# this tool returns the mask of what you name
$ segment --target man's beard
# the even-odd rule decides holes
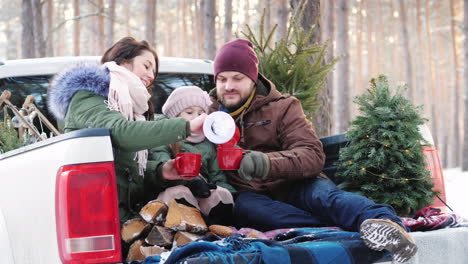
[[[233,105],[227,106],[223,98],[222,100],[221,101],[221,102],[226,109],[230,112],[233,112],[238,109],[243,105],[244,105],[247,100],[247,98],[243,100],[241,100],[237,103]]]

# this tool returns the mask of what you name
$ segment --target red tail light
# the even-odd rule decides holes
[[[87,164],[64,166],[59,170],[56,182],[56,218],[58,245],[62,262],[70,264],[111,263],[121,262],[120,227],[118,209],[117,190],[114,166],[113,162]]]

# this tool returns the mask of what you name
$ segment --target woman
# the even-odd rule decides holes
[[[147,149],[176,142],[184,139],[192,134],[202,134],[202,126],[206,113],[191,121],[187,121],[183,118],[155,121],[144,121],[153,119],[154,110],[150,101],[150,87],[157,75],[159,64],[158,57],[154,49],[145,41],[140,42],[131,37],[125,37],[117,42],[105,52],[101,60],[102,65],[78,65],[65,71],[54,78],[49,94],[48,107],[58,120],[65,120],[64,131],[68,132],[84,128],[109,128],[113,147],[117,180],[120,219],[121,223],[138,216],[140,209],[149,201],[155,198],[162,189],[162,183],[167,180],[181,180],[181,176],[158,177],[156,173],[156,162],[148,161],[148,154]]]

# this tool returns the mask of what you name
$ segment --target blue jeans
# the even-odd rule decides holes
[[[234,215],[237,227],[248,227],[263,231],[282,228],[303,227],[326,226],[337,226],[349,231],[358,231],[362,222],[369,218],[389,219],[403,226],[402,222],[391,206],[384,204],[377,204],[363,196],[338,189],[332,181],[324,178],[316,177],[318,178],[302,180],[295,183],[289,191],[289,196],[285,202],[275,201],[267,196],[250,192],[243,192],[239,193],[235,200]]]

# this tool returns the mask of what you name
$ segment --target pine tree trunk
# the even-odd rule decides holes
[[[73,54],[76,56],[79,56],[80,54],[80,21],[81,20],[78,19],[74,20],[74,29],[73,38],[74,46],[74,50]],[[75,0],[73,1],[74,17],[76,18],[80,16],[80,0]]]
[[[215,5],[215,0],[205,0],[204,21],[204,59],[214,59],[216,50],[215,39],[215,12],[216,14]]]
[[[46,26],[47,30],[46,39],[46,56],[50,57],[54,56],[54,33],[52,32],[53,28],[54,20],[54,2],[52,1],[47,1],[47,7]]]
[[[232,0],[225,0],[225,15],[224,20],[225,18],[224,25],[224,41],[225,43],[231,40],[232,34]]]
[[[468,67],[464,67],[464,95],[463,99],[464,107],[464,119],[463,142],[462,163],[462,171],[468,171]],[[468,37],[468,0],[463,0],[464,7],[463,30],[463,35]],[[464,42],[464,65],[468,65],[468,38],[465,37]]]
[[[324,3],[324,12],[323,16],[322,38],[323,41],[327,40],[328,44],[325,59],[326,64],[330,63],[334,58],[334,47],[333,43],[335,39],[334,34],[335,18],[334,14],[335,0],[325,0]],[[335,90],[334,81],[334,71],[329,71],[327,78],[327,82],[325,86],[328,92],[329,109],[330,127],[331,125],[330,132],[331,134],[334,128],[333,115],[334,88]]]
[[[130,8],[124,8],[125,26],[126,30],[126,34],[127,36],[131,36],[132,34],[130,23],[130,18],[131,20],[130,13]],[[126,7],[130,7],[131,0],[125,0],[124,5]]]
[[[22,0],[21,20],[22,24],[22,38],[21,42],[22,48],[22,58],[34,58],[36,57],[35,53],[36,47],[35,48],[34,27],[34,21],[33,8],[31,0]]]
[[[272,28],[271,21],[271,0],[266,0],[262,1],[264,2],[263,8],[261,9],[264,14],[264,21],[265,31],[266,33],[270,33]]]
[[[337,80],[337,94],[336,98],[337,106],[337,127],[338,133],[343,133],[347,131],[351,119],[350,102],[349,71],[349,50],[348,23],[348,9],[347,0],[337,0],[337,11],[336,15],[337,33],[336,50],[337,56],[343,56],[337,64],[336,70]]]
[[[103,0],[95,0],[97,6],[95,7],[96,11],[98,14],[96,17],[96,32],[95,34],[97,42],[96,40],[95,54],[103,54],[105,50],[104,48],[104,44],[105,38],[104,40],[105,32],[105,25],[103,12],[104,8],[104,4]]]
[[[34,34],[36,53],[35,52],[36,57],[45,57],[46,55],[46,43],[45,43],[43,31],[44,31],[43,21],[42,10],[42,5],[41,0],[32,0],[32,4],[34,20]]]
[[[109,0],[108,16],[107,20],[106,29],[106,47],[109,48],[114,42],[114,26],[115,16],[116,0]]]
[[[400,22],[400,27],[403,46],[403,59],[405,67],[406,78],[406,82],[408,85],[408,95],[410,100],[414,100],[415,95],[414,94],[413,76],[412,71],[412,62],[409,42],[408,27],[407,19],[406,8],[404,0],[399,0],[399,8],[401,21]]]
[[[354,88],[356,92],[354,93],[359,94],[360,94],[364,91],[363,87],[362,70],[362,52],[363,48],[362,41],[363,29],[362,12],[364,5],[363,1],[359,2],[359,6],[357,14],[356,33],[357,37],[356,44],[357,48],[356,49],[356,73],[355,84]]]
[[[156,0],[147,0],[146,2],[145,23],[145,38],[150,44],[154,46],[156,44],[155,42],[156,38],[155,34],[156,24]]]
[[[456,40],[455,7],[454,0],[450,0],[451,22],[451,36],[453,60],[454,87],[452,98],[453,114],[454,122],[451,136],[450,137],[450,149],[452,156],[452,161],[449,165],[449,167],[455,167],[459,166],[460,162],[460,121],[460,113],[459,115],[460,108],[460,104],[459,100],[462,96],[461,97],[460,84],[460,76],[458,72],[459,63]]]
[[[188,29],[187,26],[187,0],[183,0],[182,2],[181,13],[182,21],[181,19],[182,24],[182,28],[179,43],[180,41],[180,49],[182,52],[181,56],[186,57],[188,56],[188,49],[189,43],[187,40]]]
[[[430,92],[431,98],[429,98],[428,104],[431,108],[431,114],[432,118],[429,120],[432,125],[431,130],[434,140],[436,146],[438,146],[438,126],[436,117],[437,113],[436,107],[434,101],[437,97],[435,84],[436,82],[434,65],[433,60],[432,43],[432,39],[430,21],[430,12],[429,5],[428,1],[425,1],[425,10],[426,32],[426,36],[428,51],[427,57],[428,61],[427,62],[429,67],[430,79],[431,80],[430,85]]]
[[[278,26],[275,35],[275,41],[277,42],[285,38],[286,38],[287,34],[288,14],[289,16],[287,5],[287,0],[273,0],[274,10],[276,10],[276,23]]]

